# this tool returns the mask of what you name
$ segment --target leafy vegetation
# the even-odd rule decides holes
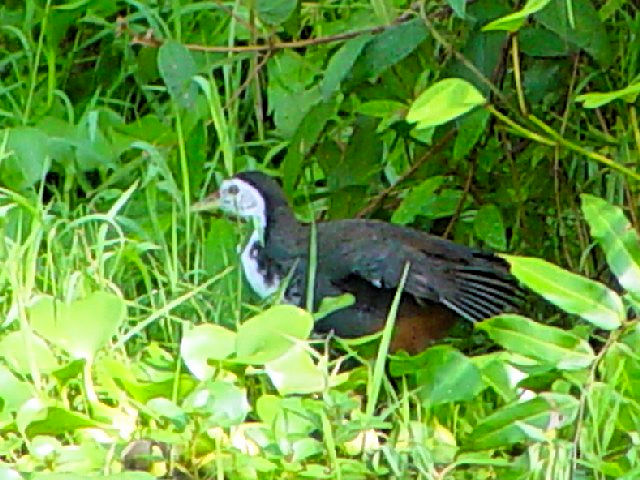
[[[635,316],[640,306],[640,245],[637,232],[640,135],[635,104],[638,91],[638,6],[618,0],[531,0],[519,6],[500,0],[409,2],[405,0],[336,1],[254,0],[237,1],[7,0],[0,5],[0,305],[3,320],[0,335],[0,478],[208,478],[639,479],[640,334]],[[531,301],[520,314],[491,318],[473,327],[461,324],[448,340],[416,356],[388,353],[390,326],[374,338],[309,340],[315,313],[288,306],[259,303],[244,284],[238,270],[237,247],[247,228],[227,218],[201,218],[188,209],[234,171],[257,168],[279,177],[300,219],[372,216],[436,233],[453,240],[504,252],[519,280],[556,307]]]

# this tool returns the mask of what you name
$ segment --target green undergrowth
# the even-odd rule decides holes
[[[519,6],[497,0],[425,2],[394,0],[301,2],[293,0],[212,1],[8,0],[0,4],[0,442],[0,479],[104,478],[309,479],[639,479],[640,333],[635,319],[640,293],[637,167],[640,139],[635,106],[638,87],[637,8],[631,2],[584,0],[531,1]],[[386,330],[371,338],[350,341],[312,338],[313,320],[323,314],[254,298],[238,269],[238,246],[246,239],[248,226],[227,218],[194,216],[188,208],[234,172],[257,168],[279,178],[300,220],[373,217],[435,233],[461,243],[501,252],[534,298],[520,313],[457,326],[450,337],[415,357],[387,352],[395,310],[391,305]],[[326,308],[338,308],[345,299],[332,299]]]

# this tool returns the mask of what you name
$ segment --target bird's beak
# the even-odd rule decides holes
[[[203,199],[203,200],[192,205],[190,209],[191,212],[198,212],[216,210],[220,208],[220,195],[218,191],[216,191]]]

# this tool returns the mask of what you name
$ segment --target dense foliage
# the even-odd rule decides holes
[[[105,476],[112,478],[217,478],[629,479],[640,478],[640,332],[634,319],[640,297],[638,198],[640,135],[635,105],[639,90],[639,7],[623,0],[435,1],[163,0],[6,0],[0,4],[0,334],[0,479]],[[228,218],[194,216],[188,209],[227,176],[244,169],[259,169],[279,177],[301,220],[371,216],[436,233],[459,242],[503,252],[521,281],[550,304],[531,299],[520,315],[507,315],[455,329],[451,338],[415,357],[386,354],[395,308],[390,308],[388,328],[375,338],[358,341],[308,340],[316,312],[256,301],[238,271],[237,247],[247,228]]]

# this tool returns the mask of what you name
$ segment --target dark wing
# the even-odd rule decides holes
[[[414,230],[381,222],[366,220],[346,220],[319,224],[319,235],[318,244],[322,250],[324,275],[337,281],[350,275],[357,275],[379,288],[394,289],[398,287],[405,263],[411,264],[404,290],[418,299],[440,302],[470,321],[481,320],[516,308],[523,294],[509,272],[505,261],[493,255],[476,250]]]

